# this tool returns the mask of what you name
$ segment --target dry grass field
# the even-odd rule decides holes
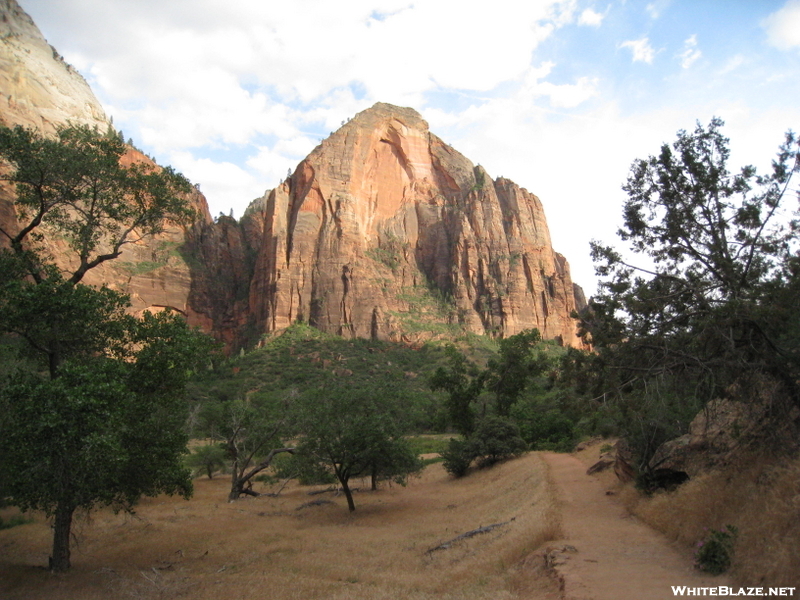
[[[430,466],[406,487],[387,486],[376,492],[365,491],[355,494],[357,512],[349,514],[344,498],[330,493],[308,496],[310,488],[288,485],[278,497],[251,498],[229,504],[225,500],[229,483],[225,476],[196,480],[194,497],[189,501],[167,497],[144,499],[134,516],[101,510],[79,520],[73,550],[73,568],[68,574],[54,575],[45,570],[52,532],[41,515],[36,522],[0,531],[0,598],[7,600],[104,600],[120,598],[163,599],[173,598],[210,599],[381,599],[385,600],[558,598],[554,585],[542,572],[533,551],[545,541],[560,537],[557,506],[547,470],[539,455],[533,453],[459,480],[452,480],[437,463]],[[477,527],[509,521],[503,526],[428,554],[427,550]],[[329,502],[313,505],[307,503],[321,500]]]

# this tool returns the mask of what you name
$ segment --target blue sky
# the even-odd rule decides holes
[[[719,115],[726,121],[735,165],[751,164],[766,169],[786,129],[800,129],[800,0],[661,0],[649,1],[539,0],[345,0],[57,0],[19,0],[53,46],[86,77],[117,127],[147,153],[187,174],[206,193],[212,213],[241,215],[248,203],[274,186],[341,122],[378,101],[413,107],[430,123],[431,130],[495,176],[506,176],[539,196],[545,207],[555,248],[569,259],[575,280],[592,293],[596,282],[587,248],[590,238],[614,242],[624,196],[621,188],[633,159],[656,153],[661,143],[674,140],[676,132]]]

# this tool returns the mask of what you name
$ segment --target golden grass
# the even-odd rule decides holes
[[[229,505],[226,501],[228,478],[197,479],[194,499],[187,501],[166,497],[144,500],[133,517],[102,510],[77,524],[71,572],[55,576],[40,568],[47,563],[51,531],[44,520],[0,532],[0,597],[10,600],[86,600],[115,598],[270,599],[358,598],[394,600],[556,598],[553,584],[535,568],[534,550],[544,542],[561,537],[553,492],[544,463],[535,453],[456,480],[449,478],[438,463],[430,466],[407,486],[356,493],[357,512],[349,514],[344,499],[330,494],[307,496],[308,489],[290,484],[278,498],[245,499]],[[429,554],[425,551],[466,531],[515,518],[510,524]],[[333,503],[296,509],[307,502],[321,498]]]
[[[800,459],[786,460],[777,463],[773,460],[752,458],[735,466],[694,478],[671,493],[661,493],[648,498],[641,495],[630,485],[622,488],[620,495],[630,510],[648,524],[674,540],[693,546],[708,535],[706,528],[718,529],[726,525],[734,525],[739,529],[731,575],[735,583],[744,586],[800,586]]]

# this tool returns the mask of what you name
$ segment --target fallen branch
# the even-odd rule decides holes
[[[314,506],[318,506],[330,504],[334,504],[331,500],[319,499],[317,500],[311,501],[303,504],[299,506],[294,510],[298,511],[310,507]]]
[[[453,543],[461,540],[470,538],[480,534],[487,533],[495,529],[508,524],[516,519],[516,516],[508,521],[480,527],[474,530],[469,531],[458,536],[439,545],[429,549],[424,553],[429,555],[438,550],[449,549]]]

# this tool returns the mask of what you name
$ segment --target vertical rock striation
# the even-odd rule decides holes
[[[358,115],[320,144],[297,168],[292,176],[253,207],[263,228],[249,293],[250,317],[259,331],[277,331],[303,319],[323,330],[348,336],[406,340],[429,336],[435,328],[425,327],[423,306],[427,297],[442,300],[448,323],[478,334],[510,335],[535,326],[548,338],[557,338],[570,345],[579,345],[570,313],[578,307],[567,261],[553,250],[540,199],[505,178],[492,181],[488,173],[430,133],[426,122],[413,110],[380,103]]]
[[[199,217],[190,229],[170,225],[162,235],[128,245],[121,257],[89,272],[85,283],[105,284],[130,294],[135,312],[165,308],[177,310],[233,348],[302,320],[339,335],[412,342],[470,332],[504,337],[531,327],[568,345],[580,345],[570,313],[586,304],[581,289],[572,283],[566,258],[554,252],[540,199],[505,178],[492,180],[488,173],[429,132],[427,124],[415,110],[380,103],[359,114],[321,143],[286,181],[251,204],[241,221],[210,218],[205,198],[198,192],[191,198]],[[49,135],[68,121],[110,130],[110,124],[85,80],[46,42],[34,23],[14,0],[0,0],[0,124],[33,127]],[[9,233],[17,230],[12,190],[0,187],[0,226]],[[55,236],[47,240],[52,256],[65,268],[69,268],[69,254]],[[150,161],[132,148],[123,160]]]

